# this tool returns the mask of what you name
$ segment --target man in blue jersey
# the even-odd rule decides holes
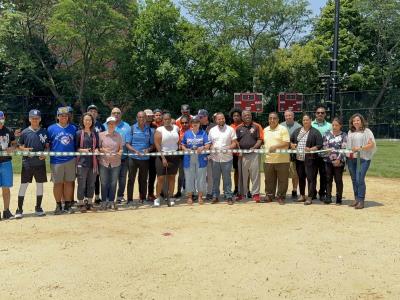
[[[75,162],[75,156],[67,156],[62,155],[58,156],[51,156],[50,161],[53,185],[53,192],[56,202],[56,208],[54,212],[56,214],[60,214],[64,212],[73,213],[72,206],[72,201],[74,192],[75,170],[76,167]],[[57,152],[75,152],[75,146],[76,128],[69,123],[69,111],[67,107],[60,107],[57,111],[57,115],[58,123],[51,125],[48,129],[48,135],[50,146],[50,151]],[[62,200],[64,200],[64,211],[62,208]]]
[[[36,185],[36,199],[35,214],[38,216],[44,216],[45,214],[41,206],[43,195],[43,183],[47,181],[47,177],[45,160],[46,156],[24,156],[22,159],[21,184],[19,189],[18,198],[18,207],[15,215],[16,219],[21,219],[23,216],[23,206],[25,194],[29,184],[35,177]],[[48,150],[49,145],[48,143],[47,130],[40,127],[41,115],[40,110],[34,109],[29,112],[29,118],[30,126],[22,131],[21,135],[18,142],[19,149],[23,151],[31,151],[35,152]]]
[[[116,127],[115,131],[120,134],[124,145],[123,152],[126,153],[127,151],[125,144],[127,138],[131,130],[130,125],[122,120],[122,113],[120,109],[116,107],[114,107],[111,112],[111,116],[116,119]],[[121,160],[121,164],[118,182],[117,198],[116,200],[117,204],[121,204],[122,201],[124,201],[124,195],[126,184],[127,175],[128,167],[128,159],[126,155],[122,155]],[[103,123],[106,130],[108,128],[106,123]]]
[[[131,131],[126,140],[126,146],[130,153],[136,154],[129,157],[129,173],[127,191],[127,205],[131,205],[133,202],[133,193],[137,170],[139,170],[138,182],[139,186],[139,198],[142,203],[146,200],[147,188],[147,181],[149,166],[149,156],[144,156],[144,154],[151,152],[154,147],[154,130],[150,126],[146,124],[146,115],[143,111],[137,112],[137,123],[131,126]]]
[[[94,126],[95,130],[98,134],[101,132],[105,131],[105,127],[104,126],[98,119],[98,109],[96,105],[92,104],[88,106],[87,111],[90,115],[91,114],[95,121],[95,125]],[[101,203],[100,194],[100,182],[99,175],[97,175],[95,185],[95,202],[96,204],[100,204]]]

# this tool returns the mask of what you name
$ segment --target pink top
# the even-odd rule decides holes
[[[99,148],[101,149],[102,148],[113,153],[117,153],[123,147],[121,135],[115,131],[111,134],[107,131],[106,131],[99,133]],[[119,155],[102,155],[100,156],[99,157],[99,163],[104,166],[107,167],[111,166],[112,167],[117,167],[121,165],[121,156]]]

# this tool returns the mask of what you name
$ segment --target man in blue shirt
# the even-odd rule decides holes
[[[332,125],[325,120],[326,116],[326,110],[324,106],[320,105],[316,109],[315,113],[316,119],[312,123],[312,127],[316,128],[321,133],[322,137],[328,132],[332,129]],[[325,201],[326,191],[326,187],[327,183],[326,178],[325,163],[322,156],[317,156],[315,160],[320,177],[320,189],[318,193],[321,201]],[[315,195],[317,194],[315,190]]]
[[[124,200],[124,194],[126,185],[126,181],[128,168],[128,160],[126,155],[122,155],[121,160],[121,164],[118,182],[117,199],[116,201],[118,205]],[[125,143],[128,136],[131,130],[130,125],[122,120],[122,113],[120,109],[116,107],[114,107],[111,112],[111,116],[117,120],[116,125],[115,131],[121,135],[123,143]],[[123,152],[126,153],[127,151],[126,146],[124,146]],[[104,123],[105,131],[108,128],[106,123]]]
[[[137,170],[139,170],[138,182],[139,186],[140,201],[143,202],[146,200],[147,185],[147,181],[149,166],[149,156],[142,155],[152,151],[154,147],[154,130],[146,122],[146,115],[143,111],[137,112],[137,123],[131,126],[131,131],[126,140],[126,146],[130,153],[134,154],[129,157],[129,173],[127,191],[127,204],[130,205],[133,203],[133,193]]]
[[[76,168],[75,161],[75,156],[50,156],[50,162],[52,177],[52,181],[54,185],[53,192],[56,203],[56,208],[54,212],[56,214],[60,214],[64,212],[72,213],[72,201],[74,193],[75,169]],[[69,123],[69,112],[68,107],[60,107],[57,111],[57,115],[58,123],[51,125],[48,129],[48,137],[50,145],[50,151],[55,152],[75,152],[75,146],[76,130],[74,126]],[[64,210],[62,210],[62,200],[64,200]]]

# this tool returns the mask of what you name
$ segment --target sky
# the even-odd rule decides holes
[[[326,4],[327,0],[309,0],[310,6],[312,10],[314,15],[318,15],[320,11],[320,7],[321,8]]]

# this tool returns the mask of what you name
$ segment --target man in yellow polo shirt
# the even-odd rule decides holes
[[[264,165],[265,186],[266,194],[266,202],[272,202],[275,198],[275,194],[277,202],[281,205],[285,203],[285,199],[288,186],[289,174],[290,158],[289,154],[285,154],[273,153],[278,149],[288,149],[290,140],[289,133],[286,127],[279,124],[279,115],[275,112],[271,112],[268,118],[269,126],[264,129],[264,149],[270,152],[266,154]]]

